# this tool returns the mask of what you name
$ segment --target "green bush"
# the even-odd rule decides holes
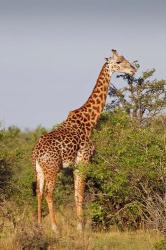
[[[154,247],[155,247],[156,250],[166,250],[166,240],[164,240],[166,239],[162,240],[159,242],[155,243]]]
[[[123,229],[134,229],[138,228],[142,225],[159,229],[163,231],[166,225],[163,219],[166,214],[164,203],[166,195],[166,176],[165,165],[166,161],[165,144],[163,132],[164,128],[163,118],[158,118],[151,123],[143,127],[138,126],[137,121],[131,120],[127,113],[120,111],[106,113],[99,124],[97,129],[94,133],[94,138],[96,145],[96,154],[89,168],[89,174],[88,185],[92,200],[91,211],[94,223],[102,224],[107,228],[114,224]]]

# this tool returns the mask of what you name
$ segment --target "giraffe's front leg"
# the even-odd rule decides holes
[[[77,225],[77,229],[78,231],[82,231],[83,227],[83,203],[84,199],[85,183],[85,174],[81,173],[77,168],[74,172],[74,178],[75,194],[76,211],[78,223]]]
[[[86,179],[87,167],[87,165],[91,158],[94,153],[94,150],[95,148],[92,142],[88,139],[81,145],[80,149],[77,154],[76,163],[76,169],[74,172],[74,176],[75,192],[75,196],[76,210],[78,222],[77,229],[80,231],[82,231],[83,225],[83,207],[84,195]]]

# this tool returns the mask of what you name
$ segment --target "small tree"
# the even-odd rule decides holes
[[[149,118],[153,117],[162,112],[166,106],[166,80],[155,80],[157,79],[152,80],[151,78],[155,72],[155,69],[154,69],[143,72],[141,77],[137,78],[133,77],[126,74],[118,75],[117,78],[122,78],[127,81],[127,86],[117,89],[112,83],[109,90],[109,94],[111,101],[107,106],[107,110],[113,110],[118,107],[120,107],[128,113],[133,118],[137,119],[141,123]],[[136,64],[136,67],[139,68],[139,64]]]

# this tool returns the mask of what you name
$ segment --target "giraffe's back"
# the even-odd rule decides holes
[[[69,166],[69,165],[74,163],[80,146],[80,144],[83,139],[79,133],[75,130],[73,128],[67,127],[59,127],[53,131],[44,135],[40,138],[33,151],[33,164],[34,166],[37,159],[39,162],[47,164],[59,161],[61,161],[62,166]]]

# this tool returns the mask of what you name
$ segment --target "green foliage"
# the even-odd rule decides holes
[[[0,156],[0,193],[3,197],[10,194],[18,203],[22,204],[28,201],[33,200],[31,192],[31,183],[33,179],[33,170],[31,164],[31,159],[32,149],[36,141],[45,131],[43,128],[38,128],[34,131],[21,132],[18,128],[14,127],[10,127],[7,129],[1,129],[0,132],[0,149],[1,147]]]
[[[0,200],[2,200],[8,196],[9,196],[11,189],[11,182],[12,174],[11,163],[9,158],[5,158],[1,156],[0,161]]]
[[[155,247],[156,250],[166,250],[166,240],[164,240],[166,239],[162,240],[159,242],[155,243],[154,247]]]
[[[126,74],[117,76],[119,78],[123,78],[127,83],[123,88],[118,89],[111,83],[109,94],[111,101],[109,105],[108,103],[107,109],[114,110],[118,107],[121,107],[125,111],[132,117],[136,119],[141,123],[149,118],[153,117],[162,112],[166,107],[166,80],[160,80],[152,79],[154,72],[155,74],[155,69],[154,69],[143,72],[139,78],[135,78],[130,76]]]
[[[166,192],[166,177],[165,164],[166,160],[165,147],[164,127],[165,119],[161,117],[157,119],[158,123],[156,125],[156,120],[152,123],[145,127],[141,127],[125,113],[120,111],[105,113],[100,122],[98,128],[94,133],[94,139],[96,143],[96,154],[89,169],[89,181],[88,179],[89,192],[91,192],[92,207],[91,211],[95,224],[102,224],[107,228],[114,224],[118,225],[120,229],[131,228],[137,228],[144,224],[149,224],[153,227],[164,230],[165,226],[165,222],[157,224],[157,220],[161,221],[166,213],[164,203]]]
[[[72,169],[68,168],[67,168],[65,169],[64,169],[59,173],[56,185],[54,198],[56,202],[54,203],[58,206],[63,204],[64,205],[70,204],[73,203],[74,191],[74,182],[73,173]]]

